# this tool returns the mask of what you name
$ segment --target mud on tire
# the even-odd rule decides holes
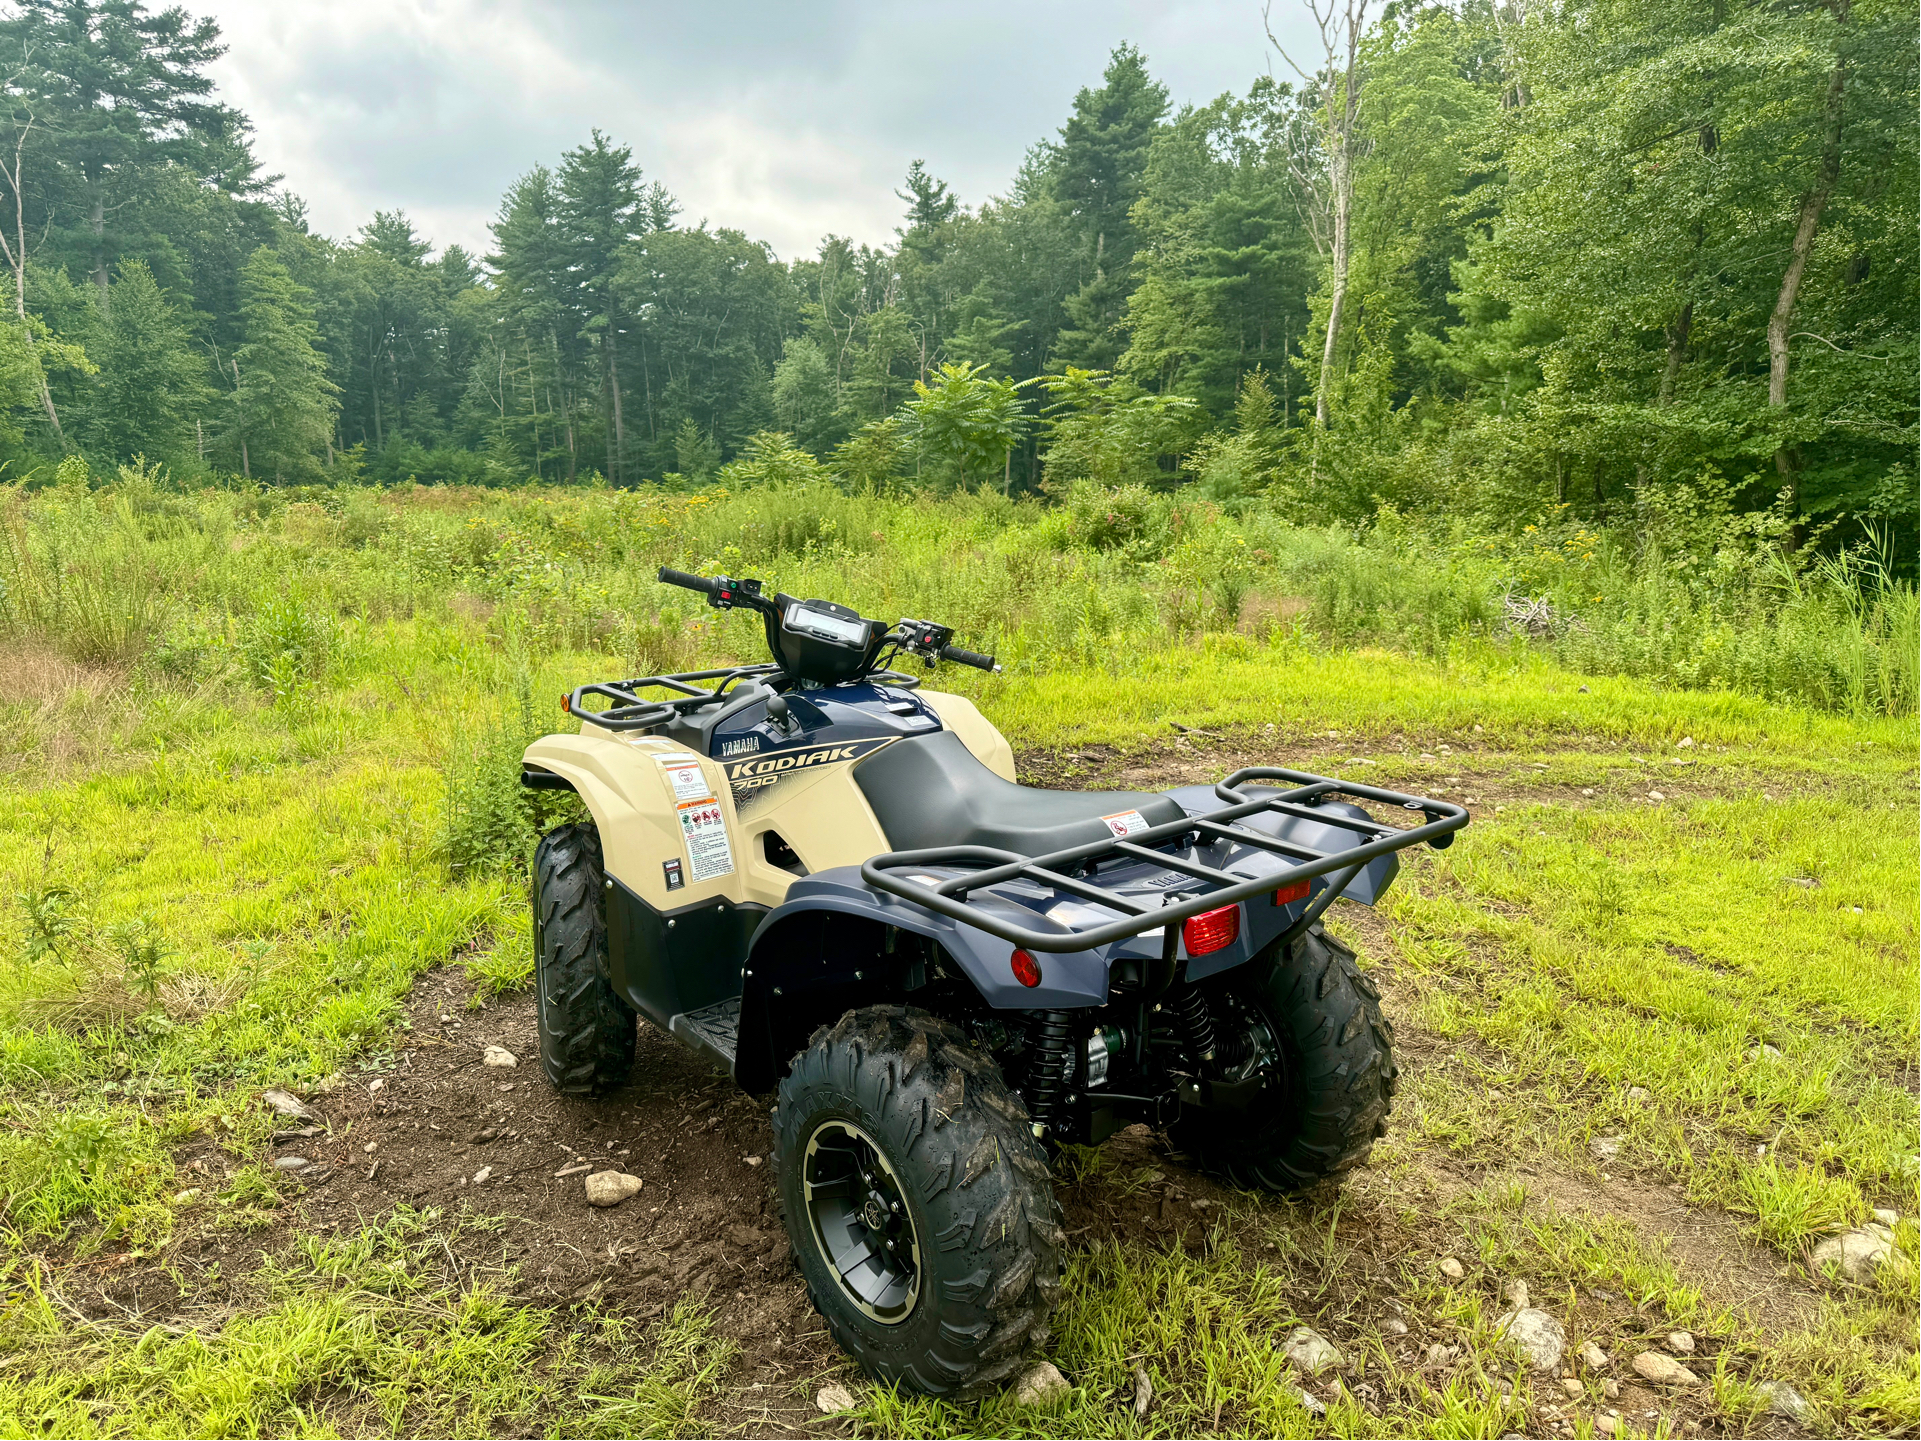
[[[884,1005],[855,1011],[816,1033],[780,1085],[775,1121],[779,1195],[788,1233],[811,1299],[840,1345],[879,1380],[937,1396],[975,1394],[1012,1375],[1029,1347],[1044,1342],[1059,1286],[1062,1221],[1043,1150],[1033,1136],[1025,1109],[990,1058],[973,1049],[956,1026],[914,1009]],[[892,1315],[858,1299],[851,1286],[872,1284],[850,1265],[852,1224],[832,1221],[833,1148],[856,1136],[871,1144],[876,1180],[900,1203],[899,1250],[918,1249],[909,1305],[896,1290]],[[841,1248],[838,1269],[824,1248],[830,1231]],[[886,1217],[885,1199],[873,1213]]]
[[[563,1092],[584,1093],[613,1088],[625,1082],[635,1060],[636,1014],[608,983],[602,854],[597,830],[590,823],[560,827],[543,837],[535,853],[533,890],[537,1024],[541,1062],[549,1083]]]
[[[1353,951],[1315,924],[1283,954],[1228,973],[1213,1002],[1218,1027],[1226,1010],[1245,1005],[1266,1024],[1280,1053],[1272,1089],[1252,1111],[1188,1111],[1173,1129],[1174,1141],[1206,1168],[1243,1187],[1282,1193],[1301,1191],[1341,1175],[1365,1162],[1374,1140],[1383,1135],[1399,1075],[1392,1054],[1392,1027],[1381,1012],[1377,987],[1358,969]]]

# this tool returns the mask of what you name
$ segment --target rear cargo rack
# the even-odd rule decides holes
[[[1283,937],[1284,942],[1311,924],[1371,860],[1422,843],[1445,849],[1470,818],[1461,805],[1283,768],[1250,767],[1236,771],[1214,788],[1226,806],[1128,834],[1035,856],[983,846],[959,845],[877,855],[862,865],[862,876],[870,885],[1028,949],[1055,953],[1087,950],[1162,928],[1170,959],[1181,921],[1223,906],[1325,876],[1327,883]],[[1031,930],[968,900],[969,893],[1017,878],[1119,912],[1121,919],[1084,929]],[[1096,868],[1110,860],[1146,863],[1193,878],[1207,889],[1160,906],[1095,883]],[[1296,862],[1281,872],[1250,880],[1156,848],[1189,837],[1249,846]],[[1334,852],[1234,824],[1257,814],[1284,815],[1356,832],[1356,845]],[[1422,814],[1422,823],[1404,831],[1316,804],[1334,796],[1375,801]],[[1239,787],[1269,779],[1289,783],[1291,788],[1251,799]],[[961,871],[931,885],[901,872],[930,869]]]
[[[652,730],[725,699],[729,688],[738,681],[786,682],[787,676],[780,664],[768,662],[580,685],[563,697],[562,708],[566,713],[605,729],[623,732]],[[918,676],[884,669],[861,677],[869,683],[911,690],[921,684]],[[604,710],[588,710],[582,702],[591,695],[614,703]],[[664,689],[678,693],[667,699],[646,698],[638,692],[649,689]],[[710,691],[693,683],[702,681],[717,681]]]

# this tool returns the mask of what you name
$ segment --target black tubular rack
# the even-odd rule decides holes
[[[605,729],[617,731],[642,731],[654,729],[727,698],[727,689],[737,681],[764,681],[778,685],[788,678],[778,663],[766,662],[707,670],[580,685],[563,698],[563,710],[568,714]],[[902,689],[918,688],[920,677],[887,669],[860,678],[868,683]],[[668,699],[650,699],[638,693],[654,687],[678,693]],[[584,702],[589,695],[613,702],[607,709],[587,710]],[[718,681],[710,691],[692,683],[701,681]]]
[[[1170,954],[1180,921],[1306,880],[1328,876],[1328,883],[1282,938],[1287,941],[1314,921],[1370,860],[1423,842],[1444,849],[1470,817],[1460,805],[1282,768],[1250,767],[1236,771],[1214,788],[1224,807],[1117,837],[1035,856],[988,847],[962,845],[880,854],[863,863],[862,876],[870,885],[1031,950],[1057,953],[1087,950],[1163,927]],[[1018,878],[1121,912],[1122,919],[1076,931],[1034,930],[968,902],[970,892]],[[1095,883],[1096,868],[1104,862],[1145,863],[1193,877],[1209,889],[1161,906]],[[1154,847],[1191,836],[1255,847],[1297,862],[1279,873],[1249,880]],[[1259,813],[1286,815],[1352,831],[1359,837],[1353,847],[1331,852],[1233,824]],[[1422,824],[1403,830],[1312,805],[1333,795],[1370,800],[1422,814]],[[1294,788],[1250,799],[1238,787],[1270,779],[1291,783]],[[932,868],[963,870],[931,886],[901,873]]]

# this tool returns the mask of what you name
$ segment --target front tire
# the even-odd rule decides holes
[[[1217,1033],[1258,1034],[1269,1053],[1259,1103],[1245,1110],[1185,1109],[1172,1131],[1173,1140],[1207,1169],[1242,1187],[1287,1194],[1314,1188],[1361,1165],[1384,1130],[1399,1077],[1392,1053],[1392,1027],[1381,1012],[1378,989],[1358,968],[1354,952],[1315,924],[1282,955],[1261,959],[1224,976],[1209,998]]]
[[[811,1299],[839,1344],[878,1380],[938,1397],[978,1393],[1013,1373],[1028,1346],[1044,1342],[1058,1291],[1063,1228],[1045,1156],[1022,1107],[991,1060],[970,1046],[958,1027],[903,1006],[849,1011],[834,1027],[818,1031],[781,1083],[775,1119],[779,1190],[786,1227]]]
[[[605,878],[598,832],[591,823],[559,827],[542,838],[535,854],[533,895],[537,1028],[541,1063],[549,1083],[562,1092],[580,1094],[616,1088],[627,1080],[635,1058],[636,1014],[609,984],[604,901]]]

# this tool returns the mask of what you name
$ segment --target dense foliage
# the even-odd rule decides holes
[[[1916,413],[1916,54],[1912,0],[1401,5],[1358,33],[1354,59],[1175,111],[1142,54],[1124,46],[1000,196],[965,206],[917,160],[907,169],[898,242],[882,249],[828,236],[815,256],[784,261],[738,230],[688,225],[626,147],[601,133],[516,181],[501,200],[488,256],[432,247],[399,212],[383,212],[344,240],[312,234],[299,199],[258,171],[244,117],[213,98],[205,67],[221,48],[214,24],[130,0],[17,0],[0,25],[0,213],[15,302],[0,340],[1,444],[16,474],[43,474],[76,449],[103,472],[143,454],[184,478],[218,471],[272,483],[349,479],[499,484],[604,477],[618,485],[834,477],[857,488],[1197,484],[1217,504],[1304,521],[1446,516],[1509,532],[1552,519],[1634,530],[1687,508],[1764,533],[1754,552],[1881,538],[1902,569],[1914,552]]]

